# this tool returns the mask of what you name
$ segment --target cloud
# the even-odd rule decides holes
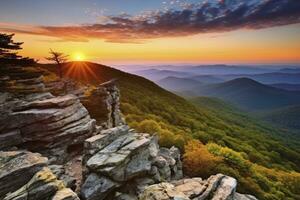
[[[105,22],[96,24],[86,24],[75,26],[36,26],[24,27],[16,25],[4,26],[1,23],[0,30],[21,33],[51,36],[68,41],[76,41],[85,42],[92,38],[104,40],[108,42],[127,43],[140,43],[144,42],[148,39],[185,36],[203,33],[212,33],[223,32],[241,29],[259,29],[277,26],[300,23],[300,0],[211,0],[207,0],[197,4],[186,4],[179,9],[164,9],[160,11],[147,12],[134,16],[124,14],[117,16],[105,16]]]

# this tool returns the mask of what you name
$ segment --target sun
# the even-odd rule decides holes
[[[85,55],[83,53],[79,52],[76,53],[75,52],[72,56],[72,59],[75,61],[84,61],[85,59]]]

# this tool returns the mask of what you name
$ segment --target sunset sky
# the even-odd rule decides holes
[[[101,62],[107,64],[190,63],[249,63],[253,64],[294,63],[300,63],[300,0],[181,0],[112,0],[108,1],[100,0],[0,0],[0,32],[16,33],[15,40],[24,42],[22,54],[43,61],[50,48],[70,55],[71,59],[81,59]]]

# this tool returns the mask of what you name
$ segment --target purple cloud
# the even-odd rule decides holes
[[[243,1],[239,0],[219,0],[217,1],[204,1],[198,4],[192,4],[186,5],[180,9],[176,10],[173,9],[161,11],[149,12],[136,16],[123,15],[117,16],[106,16],[106,23],[92,24],[87,24],[76,26],[48,26],[32,27],[28,30],[21,29],[17,27],[13,28],[10,27],[9,31],[41,35],[53,36],[60,39],[74,41],[86,41],[90,38],[102,39],[108,42],[121,42],[138,43],[143,42],[147,39],[184,36],[203,33],[222,32],[230,31],[240,29],[259,29],[277,26],[300,23],[300,0],[247,0]],[[5,31],[5,27],[0,29]]]

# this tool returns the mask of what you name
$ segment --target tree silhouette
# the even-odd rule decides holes
[[[50,56],[48,57],[46,57],[46,59],[55,63],[58,65],[59,73],[61,79],[63,76],[63,72],[62,70],[63,64],[67,62],[68,60],[68,55],[65,55],[64,53],[53,51],[51,48],[49,52]]]
[[[24,43],[22,42],[14,42],[12,38],[13,38],[14,34],[8,34],[0,33],[0,59],[1,63],[7,64],[22,65],[30,65],[35,63],[35,61],[34,60],[27,57],[23,57],[19,55],[17,51],[22,49],[21,46]]]

